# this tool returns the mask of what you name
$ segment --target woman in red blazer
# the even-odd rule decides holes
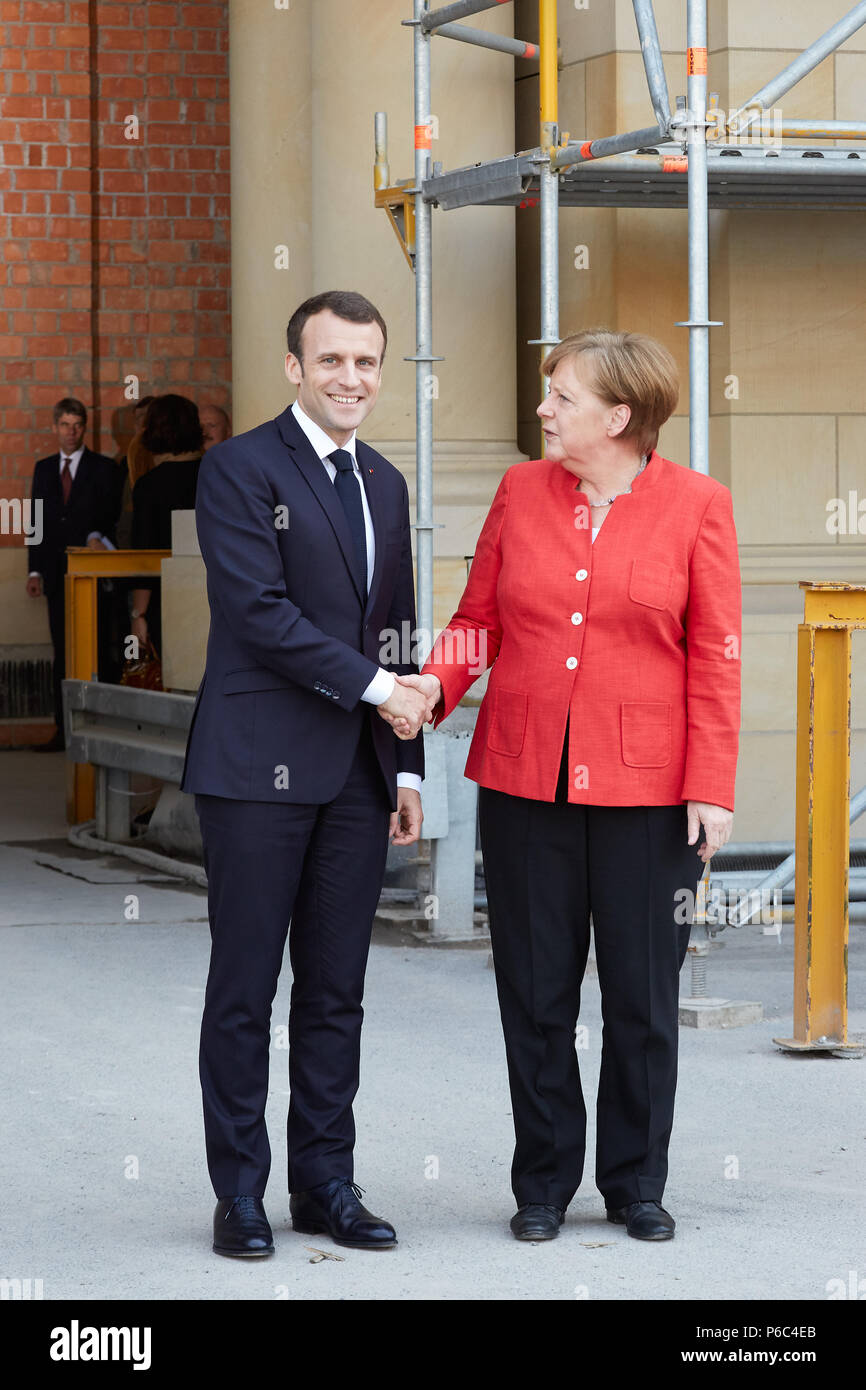
[[[641,335],[597,330],[566,337],[544,361],[551,391],[539,408],[547,457],[517,464],[506,471],[484,524],[461,602],[419,676],[402,678],[424,690],[434,725],[447,717],[482,670],[492,667],[466,764],[466,776],[480,784],[479,813],[497,986],[504,1031],[516,1136],[512,1183],[519,1210],[510,1224],[516,1238],[553,1238],[583,1175],[586,1117],[574,1044],[592,913],[604,1024],[597,1116],[596,1178],[609,1218],[640,1239],[669,1239],[676,1223],[662,1205],[676,1084],[679,974],[687,949],[694,894],[708,859],[730,837],[740,721],[740,580],[731,495],[718,481],[662,458],[655,450],[659,429],[677,404],[676,364],[662,345]]]

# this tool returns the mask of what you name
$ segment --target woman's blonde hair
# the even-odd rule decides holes
[[[608,405],[627,404],[631,410],[630,419],[618,438],[634,439],[641,454],[649,454],[656,448],[660,428],[675,410],[679,395],[679,373],[673,356],[660,342],[644,334],[591,329],[567,336],[556,345],[544,360],[542,370],[549,377],[560,362],[568,358],[585,358],[589,369],[588,387]]]

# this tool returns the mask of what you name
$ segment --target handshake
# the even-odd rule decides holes
[[[433,711],[441,696],[441,683],[434,674],[395,675],[395,685],[391,696],[377,707],[382,718],[391,725],[396,735],[403,740],[414,738],[424,724],[432,719]]]

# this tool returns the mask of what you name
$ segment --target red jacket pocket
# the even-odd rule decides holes
[[[509,756],[517,756],[521,753],[524,741],[528,708],[528,696],[524,693],[511,691],[496,687],[492,693],[493,705],[487,736],[487,746],[491,751]]]
[[[629,701],[621,703],[621,728],[622,760],[629,767],[663,767],[671,761],[671,703],[652,701]]]

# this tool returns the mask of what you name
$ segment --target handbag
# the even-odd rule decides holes
[[[125,661],[120,679],[120,685],[150,690],[163,690],[161,661],[151,639],[149,637],[139,648],[139,656],[135,659],[129,658]]]

